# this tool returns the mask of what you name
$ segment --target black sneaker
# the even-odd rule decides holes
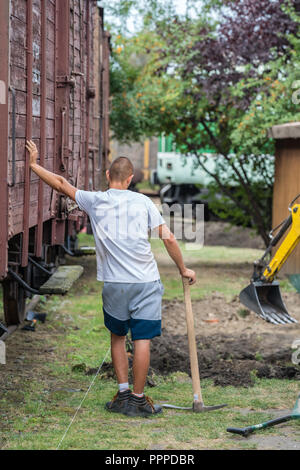
[[[126,416],[137,417],[139,416],[144,417],[152,416],[162,412],[162,407],[158,405],[155,405],[150,397],[144,395],[141,397],[131,394],[127,407],[124,413]]]
[[[124,413],[124,412],[128,405],[130,397],[132,393],[130,389],[129,389],[122,392],[118,391],[118,393],[113,397],[112,401],[106,403],[105,408],[109,411],[111,412]]]

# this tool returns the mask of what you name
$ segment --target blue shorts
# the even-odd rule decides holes
[[[151,339],[161,335],[161,303],[164,290],[163,286],[160,280],[155,281],[146,283],[122,283],[104,282],[102,294],[104,318],[105,326],[114,334],[120,336],[126,336],[130,329],[132,340]]]

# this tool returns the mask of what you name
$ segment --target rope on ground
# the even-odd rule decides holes
[[[60,450],[59,449],[67,434],[68,433],[71,426],[75,420],[78,413],[84,402],[94,383],[106,359],[110,350],[110,345],[100,366],[99,367],[84,396],[74,415],[71,420],[66,430],[57,447],[56,450]]]

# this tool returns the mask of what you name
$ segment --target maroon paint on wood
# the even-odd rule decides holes
[[[64,2],[56,1],[56,92],[55,103],[56,125],[56,161],[55,172],[64,176],[67,176],[69,153],[69,111],[70,91],[72,86],[69,65],[69,61],[70,21],[70,0],[64,0]],[[51,236],[57,241],[62,239],[62,235],[65,225],[65,221],[57,221],[55,228],[55,233]],[[60,198],[56,198],[58,204]],[[58,214],[59,218],[62,215]]]
[[[44,167],[46,155],[46,109],[47,103],[46,96],[47,90],[46,63],[47,32],[47,15],[46,0],[41,0],[41,53],[42,57],[41,70],[41,100],[40,104],[41,108],[40,112],[41,116],[40,148],[40,165]],[[42,180],[39,180],[38,201],[38,221],[36,237],[36,257],[42,257],[43,224],[44,187]]]
[[[8,159],[8,74],[9,40],[9,6],[10,2],[2,1],[0,3],[0,65],[1,63],[0,72],[0,151],[0,212],[1,216],[0,231],[0,279],[2,279],[6,276],[7,268],[7,248],[8,226],[8,189],[7,185]]]
[[[69,54],[70,10],[70,0],[64,0],[63,2],[57,1],[56,6],[57,4],[56,51],[56,80],[57,84],[56,95],[56,119],[57,123],[56,136],[57,141],[56,145],[57,165],[56,169],[58,173],[64,175],[67,168],[68,150],[68,141],[67,137],[68,133],[69,117],[70,79],[71,79],[69,71]]]
[[[26,57],[27,88],[26,111],[26,139],[28,140],[32,139],[32,102],[33,61],[33,22],[32,0],[27,0],[26,48],[27,48]],[[25,174],[24,197],[23,229],[21,266],[23,267],[27,266],[28,262],[29,227],[30,192],[30,178],[29,155],[26,151],[25,164]]]
[[[64,244],[65,234],[65,220],[56,220],[55,242],[54,244],[57,245],[62,245]]]
[[[87,69],[86,76],[86,132],[85,139],[86,137],[85,148],[85,190],[89,191],[89,150],[90,128],[90,100],[88,96],[90,84],[90,43],[91,45],[90,38],[90,4],[91,3],[87,2],[86,15],[86,31],[87,43],[86,66],[86,71]]]
[[[4,223],[0,225],[0,280],[7,275],[8,243],[15,235],[23,248],[22,267],[27,266],[27,255],[28,249],[38,256],[44,256],[43,243],[63,243],[66,230],[70,235],[84,224],[83,212],[75,217],[75,211],[67,224],[65,214],[60,212],[60,197],[39,179],[29,168],[28,156],[25,152],[25,138],[34,138],[38,148],[42,164],[49,170],[63,175],[73,184],[82,189],[89,189],[89,177],[91,173],[89,153],[99,146],[99,140],[94,131],[98,119],[94,110],[95,105],[89,90],[94,80],[94,74],[99,74],[98,63],[93,62],[93,51],[95,47],[93,38],[96,4],[95,0],[0,0],[0,61],[0,79],[5,89],[5,103],[0,105],[0,217]],[[15,90],[16,104],[15,120],[16,140],[12,140],[12,95],[8,96],[8,86]],[[105,156],[108,150],[108,103],[103,105],[106,111],[106,124],[104,132]],[[102,31],[100,37],[101,46],[108,54],[108,42]],[[60,172],[61,154],[67,171]],[[103,95],[101,102],[108,99],[108,88]],[[12,161],[13,148],[15,148],[15,166]],[[61,118],[65,108],[65,123]],[[102,83],[104,88],[109,84],[106,76],[106,84]],[[47,229],[47,234],[43,235],[43,227]],[[56,220],[59,226],[56,237]],[[16,183],[8,187],[7,182]],[[106,73],[108,69],[106,56]],[[62,132],[64,123],[64,137]]]
[[[52,20],[54,24],[53,36],[52,37],[54,48],[53,62],[50,64],[47,60],[47,71],[48,77],[50,77],[53,84],[51,99],[53,99],[54,105],[54,138],[52,144],[53,162],[53,166],[52,171],[56,173],[57,149],[57,130],[56,101],[57,85],[56,81],[57,71],[57,59],[58,37],[57,30],[59,9],[58,6],[58,0],[54,0]],[[50,226],[51,234],[50,232],[51,245],[55,245],[56,225],[56,218],[55,220],[57,201],[57,192],[51,188],[51,194],[50,203],[49,207],[51,220]],[[47,89],[49,88],[47,85]],[[48,17],[49,20],[49,14]],[[49,95],[48,98],[49,101]]]
[[[108,32],[104,32],[103,55],[103,68],[104,66],[103,75],[103,112],[104,116],[103,131],[104,135],[103,136],[103,165],[106,169],[108,162],[108,156],[110,151],[109,146],[109,96],[110,92],[109,85],[109,67],[110,61],[109,63],[110,53],[110,36]]]

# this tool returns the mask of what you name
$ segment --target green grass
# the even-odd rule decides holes
[[[217,283],[216,277],[212,278],[209,277],[205,279],[198,279],[197,285],[193,286],[191,289],[191,296],[192,300],[199,300],[217,294],[224,294],[224,301],[230,301],[237,296],[243,287],[245,287],[245,280],[233,282],[228,279],[224,279]],[[172,300],[174,299],[183,300],[183,290],[181,278],[171,278],[167,275],[162,275],[161,278],[165,290],[164,297],[165,300]]]
[[[156,446],[162,446],[166,449],[234,449],[255,448],[255,444],[242,439],[233,437],[226,432],[226,426],[243,426],[257,423],[271,418],[271,414],[266,411],[270,408],[290,408],[297,394],[298,384],[292,381],[284,383],[278,380],[257,380],[255,386],[251,390],[215,387],[207,380],[203,380],[203,393],[207,404],[228,403],[228,407],[221,411],[208,413],[201,415],[186,411],[165,410],[163,416],[147,419],[129,419],[125,416],[111,414],[105,411],[103,407],[105,402],[111,399],[116,387],[114,381],[97,378],[83,405],[62,444],[61,449],[150,449]],[[50,392],[43,381],[32,380],[24,384],[24,395],[22,403],[16,408],[8,393],[0,402],[2,427],[1,440],[3,449],[56,449],[63,435],[93,378],[78,372],[72,372],[72,366],[79,361],[90,367],[99,365],[107,352],[108,336],[101,328],[101,321],[97,320],[95,324],[97,331],[92,332],[89,324],[80,318],[80,313],[74,311],[72,315],[81,329],[74,334],[68,333],[63,340],[58,342],[56,360],[47,366],[48,372],[57,382],[57,391]],[[158,402],[168,401],[183,406],[191,406],[192,392],[190,380],[185,374],[179,373],[165,378],[157,378],[158,386],[147,391]],[[79,387],[80,392],[67,392],[71,379],[73,388]],[[239,408],[255,410],[247,416],[240,413]],[[295,433],[299,428],[298,422],[291,423]],[[263,432],[269,434],[281,432],[275,429]],[[81,347],[80,356],[77,352]]]
[[[104,410],[105,401],[110,400],[116,389],[115,382],[98,377],[62,444],[61,449],[148,449],[161,445],[167,449],[211,449],[252,448],[256,445],[226,433],[226,426],[242,426],[259,422],[271,418],[271,414],[265,411],[271,408],[291,408],[298,390],[298,383],[294,381],[283,382],[278,380],[256,380],[255,386],[248,390],[230,387],[216,387],[208,380],[203,380],[203,393],[207,404],[228,403],[228,407],[221,411],[198,415],[191,412],[166,410],[162,416],[149,419],[129,419],[121,415],[113,415]],[[102,317],[99,313],[99,295],[78,296],[75,287],[63,303],[58,297],[54,297],[46,304],[49,315],[49,327],[57,329],[64,327],[65,333],[56,337],[55,344],[50,334],[46,336],[46,345],[56,345],[55,358],[44,365],[44,377],[31,377],[22,384],[22,401],[16,406],[15,399],[9,391],[3,394],[0,401],[1,427],[0,441],[3,449],[56,449],[60,441],[93,378],[82,373],[71,370],[75,364],[84,364],[86,368],[99,366],[108,352],[109,344],[109,336],[103,325]],[[147,390],[156,401],[175,403],[182,406],[190,406],[192,399],[192,389],[189,377],[182,373],[176,373],[166,378],[157,377],[157,387]],[[247,416],[240,413],[239,408],[256,410]],[[298,422],[290,424],[295,431],[299,430]],[[264,431],[270,434],[280,431]]]
[[[178,242],[185,258],[196,260],[200,263],[217,265],[220,264],[237,264],[252,263],[264,254],[262,250],[247,248],[239,248],[220,246],[205,246],[201,247],[192,243],[187,243],[180,241]],[[154,253],[159,254],[165,252],[165,249],[160,239],[152,239],[151,243]]]
[[[110,400],[117,387],[113,380],[98,377],[62,444],[60,449],[149,449],[161,446],[166,449],[240,449],[255,448],[255,444],[242,439],[233,437],[226,432],[226,426],[243,426],[257,423],[273,417],[266,410],[273,408],[291,408],[298,391],[297,381],[256,380],[255,386],[248,390],[230,387],[216,387],[208,380],[203,381],[203,392],[206,404],[228,403],[228,407],[221,411],[198,415],[187,411],[165,410],[163,416],[147,419],[129,419],[121,415],[114,415],[104,410],[104,403]],[[84,364],[86,368],[97,368],[102,362],[109,349],[109,336],[103,326],[102,317],[99,313],[99,296],[79,296],[74,292],[62,306],[58,298],[53,298],[47,304],[47,311],[50,311],[49,326],[56,330],[64,326],[65,333],[57,337],[55,343],[55,357],[44,366],[44,375],[24,380],[22,384],[22,399],[16,407],[15,396],[9,391],[3,394],[0,401],[1,427],[0,441],[3,449],[56,449],[93,378],[81,372],[71,370],[77,364]],[[182,373],[176,373],[166,378],[156,377],[157,387],[146,390],[155,401],[175,403],[181,406],[190,406],[192,401],[192,388],[189,377]],[[239,408],[253,410],[247,417],[240,413]],[[295,433],[299,430],[299,424],[295,421],[291,425]],[[54,345],[50,334],[46,340],[46,345]],[[281,431],[274,429],[263,433],[277,434]],[[28,361],[34,361],[34,356]]]
[[[95,243],[93,235],[90,235],[85,233],[82,233],[78,234],[78,241],[79,247],[84,246],[95,246]]]
[[[43,329],[42,334],[16,332],[8,341],[7,348],[13,347],[15,341],[31,341],[41,353],[28,353],[28,343],[24,369],[19,378],[16,373],[7,373],[5,386],[0,395],[0,449],[56,449],[95,375],[85,375],[84,371],[90,368],[98,368],[106,356],[110,360],[109,346],[110,338],[104,326],[101,311],[101,284],[94,279],[94,271],[88,269],[94,261],[90,257],[85,274],[64,298],[53,296],[39,307],[48,314],[46,325],[37,327]],[[147,419],[129,419],[122,415],[111,414],[104,409],[105,402],[110,400],[116,391],[116,382],[99,374],[62,444],[60,449],[149,449],[161,447],[165,449],[251,449],[257,447],[255,442],[231,435],[225,431],[228,426],[240,427],[264,421],[272,417],[270,409],[291,409],[299,390],[299,384],[296,380],[255,379],[254,388],[215,387],[210,380],[202,380],[204,400],[206,404],[228,403],[228,407],[216,412],[198,414],[186,411],[165,410],[163,415]],[[183,406],[192,406],[192,384],[187,374],[176,373],[166,377],[156,376],[157,387],[145,390],[157,402],[168,402]],[[205,295],[216,290],[233,294],[232,284],[237,286],[245,281],[243,277],[223,279],[220,274],[213,279],[205,271],[198,290],[193,292],[194,297]],[[202,263],[217,264],[226,256],[229,264],[238,258],[235,248],[225,252],[222,247],[208,247],[193,253]],[[174,269],[172,274],[163,276],[167,299],[182,297],[181,282]],[[288,423],[294,439],[299,438],[299,421]],[[284,430],[284,426],[263,431],[263,435],[280,435]],[[80,244],[91,245],[91,236],[80,234]],[[163,246],[154,241],[153,245],[156,255],[162,254]],[[257,255],[250,250],[248,254],[243,254],[245,262],[250,253],[254,260]],[[43,358],[43,350],[53,349],[52,353]],[[79,262],[70,258],[69,262]]]
[[[159,192],[160,188],[160,186],[159,185],[155,185],[151,184],[149,180],[145,180],[135,186],[137,187],[137,189],[142,192],[145,191],[154,191]]]

